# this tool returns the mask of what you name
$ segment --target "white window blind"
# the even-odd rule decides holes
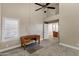
[[[4,17],[2,23],[2,40],[5,41],[9,40],[16,39],[19,37],[19,23],[18,19],[12,18]]]

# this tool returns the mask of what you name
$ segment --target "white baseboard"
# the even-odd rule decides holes
[[[8,50],[16,48],[21,46],[22,45],[17,45],[12,47],[11,47],[0,50],[0,52],[8,51]]]
[[[79,50],[79,47],[72,46],[67,44],[61,43],[58,44],[60,45],[71,48],[77,50]]]

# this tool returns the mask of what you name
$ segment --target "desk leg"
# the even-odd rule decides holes
[[[38,40],[38,44],[40,44],[40,40]]]
[[[22,46],[24,49],[25,51],[26,46],[24,43]]]
[[[26,49],[26,45],[24,45],[24,51]]]

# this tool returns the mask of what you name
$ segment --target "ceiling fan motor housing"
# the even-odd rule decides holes
[[[46,13],[46,11],[43,12]]]

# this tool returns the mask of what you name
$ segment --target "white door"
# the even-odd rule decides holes
[[[48,24],[44,24],[44,39],[48,39]]]

